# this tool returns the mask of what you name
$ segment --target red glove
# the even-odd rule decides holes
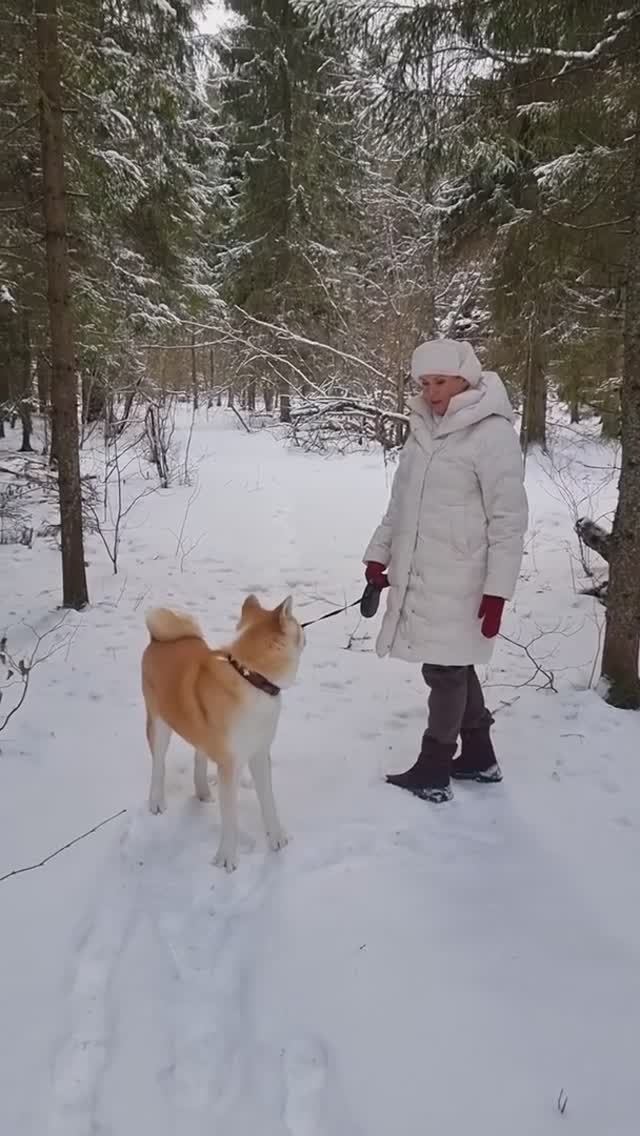
[[[500,628],[503,611],[506,602],[503,598],[489,595],[484,595],[482,599],[478,613],[478,618],[482,620],[482,635],[490,640],[498,635]]]
[[[367,562],[366,567],[365,575],[367,582],[372,584],[381,590],[389,586],[389,581],[385,571],[385,567],[382,563],[376,562]]]

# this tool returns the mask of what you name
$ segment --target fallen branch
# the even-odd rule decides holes
[[[347,444],[358,438],[358,444],[362,445],[365,437],[382,445],[385,450],[401,447],[408,435],[409,417],[403,413],[352,398],[342,397],[311,404],[293,411],[291,428],[294,441],[308,449],[323,449],[329,435],[334,449],[341,437]]]
[[[349,398],[342,398],[327,401],[326,405],[311,405],[292,412],[292,419],[298,422],[308,422],[312,420],[329,414],[349,411],[368,416],[385,419],[408,428],[409,424],[409,416],[398,412],[378,407]]]
[[[0,884],[10,878],[42,867],[61,853],[97,831],[102,827],[126,813],[127,809],[122,809],[118,813],[114,814],[80,835],[76,837],[44,858],[39,862],[13,870],[0,877]]]

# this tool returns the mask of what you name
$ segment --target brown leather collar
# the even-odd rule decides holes
[[[257,689],[274,698],[281,693],[281,688],[271,682],[265,676],[253,671],[246,667],[232,656],[227,654],[226,659],[238,673],[248,682]]]

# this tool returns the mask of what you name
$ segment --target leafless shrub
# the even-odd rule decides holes
[[[18,483],[14,484],[9,483],[0,485],[0,545],[22,545],[31,548],[35,531],[30,523],[30,517],[26,509],[26,500],[27,490],[25,486]]]
[[[10,708],[0,716],[0,733],[6,728],[11,720],[22,708],[29,692],[31,678],[35,668],[69,645],[77,627],[61,638],[54,638],[66,623],[67,613],[61,620],[46,632],[38,633],[29,627],[36,642],[28,656],[14,655],[8,643],[8,638],[6,634],[0,637],[0,703],[3,707],[6,701],[11,703]]]
[[[148,404],[145,419],[146,435],[149,447],[150,459],[157,471],[161,488],[167,489],[172,481],[175,453],[175,448],[173,441],[175,430],[175,400],[173,396],[163,396]]]

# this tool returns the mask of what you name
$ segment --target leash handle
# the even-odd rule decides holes
[[[369,619],[376,615],[379,606],[381,594],[381,589],[371,582],[366,585],[360,601],[360,611],[363,618]]]

